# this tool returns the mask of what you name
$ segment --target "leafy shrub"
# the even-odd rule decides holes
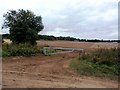
[[[7,44],[3,44],[3,47],[2,56],[27,56],[34,55],[40,52],[40,51],[37,46],[33,46],[29,44],[18,44],[14,45],[10,44],[11,45]]]
[[[6,57],[6,56],[10,56],[9,52],[5,51],[2,51],[1,56]]]

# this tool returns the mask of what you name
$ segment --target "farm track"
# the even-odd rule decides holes
[[[76,74],[69,66],[70,61],[77,57],[78,55],[77,51],[76,53],[72,53],[56,55],[48,56],[40,55],[28,57],[11,57],[3,58],[2,62],[3,64],[3,80],[2,85],[3,83],[3,88],[117,88],[118,86],[118,82],[116,81],[105,79],[93,77],[83,76]],[[86,46],[88,49],[87,45],[86,43]],[[93,47],[92,43],[91,46],[92,47]],[[47,43],[50,44],[50,43],[51,42]],[[59,46],[61,45],[62,46],[60,43]],[[38,44],[40,44],[39,42]],[[85,47],[84,45],[83,47]],[[52,42],[51,43],[52,45]]]
[[[113,81],[98,79],[84,76],[80,76],[75,73],[68,67],[70,60],[68,59],[62,59],[59,57],[55,58],[47,56],[48,57],[42,56],[37,56],[33,57],[19,57],[7,58],[7,60],[3,60],[3,87],[9,87],[14,88],[12,87],[19,88],[31,88],[29,87],[36,88],[40,87],[42,88],[46,87],[48,88],[53,87],[51,88],[60,87],[64,87],[71,88],[69,87],[75,88],[73,87],[80,88],[90,87],[89,88],[99,87],[103,88],[108,87],[117,87],[117,82]],[[8,63],[12,62],[11,63],[11,64]]]

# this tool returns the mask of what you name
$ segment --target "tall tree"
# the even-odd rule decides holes
[[[9,28],[10,36],[10,40],[11,38],[12,42],[17,44],[22,43],[29,43],[33,45],[36,44],[36,41],[38,37],[38,32],[40,32],[44,27],[42,23],[42,18],[41,16],[37,16],[32,12],[28,10],[18,9],[20,10],[15,11],[17,10],[10,10],[5,14],[2,16],[6,19],[4,19],[4,23],[2,27],[3,28]]]

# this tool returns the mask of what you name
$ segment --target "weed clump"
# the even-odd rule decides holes
[[[93,52],[88,54],[84,54],[80,57],[78,58],[80,59],[73,60],[70,65],[72,68],[80,74],[84,75],[95,76],[103,77],[107,77],[111,79],[118,79],[120,67],[119,65],[120,65],[119,55],[120,53],[120,48],[113,48],[109,49],[99,49]]]
[[[29,44],[13,44],[15,45],[11,44],[3,44],[2,49],[2,55],[3,57],[8,56],[29,56],[34,55],[40,52],[40,51],[37,46],[33,46]]]

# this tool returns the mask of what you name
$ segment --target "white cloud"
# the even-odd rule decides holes
[[[114,33],[118,32],[117,28],[118,12],[118,0],[0,0],[0,11],[1,9],[0,16],[0,26],[2,25],[3,21],[2,15],[8,11],[8,10],[15,9],[15,10],[20,9],[28,9],[34,12],[35,14],[40,15],[43,17],[43,23],[45,27],[43,31],[39,33],[43,34],[54,35],[59,36],[57,35],[66,36],[72,36],[82,38],[91,38],[110,39],[115,39],[117,38],[117,34]],[[4,30],[3,32],[9,32],[5,30]]]

